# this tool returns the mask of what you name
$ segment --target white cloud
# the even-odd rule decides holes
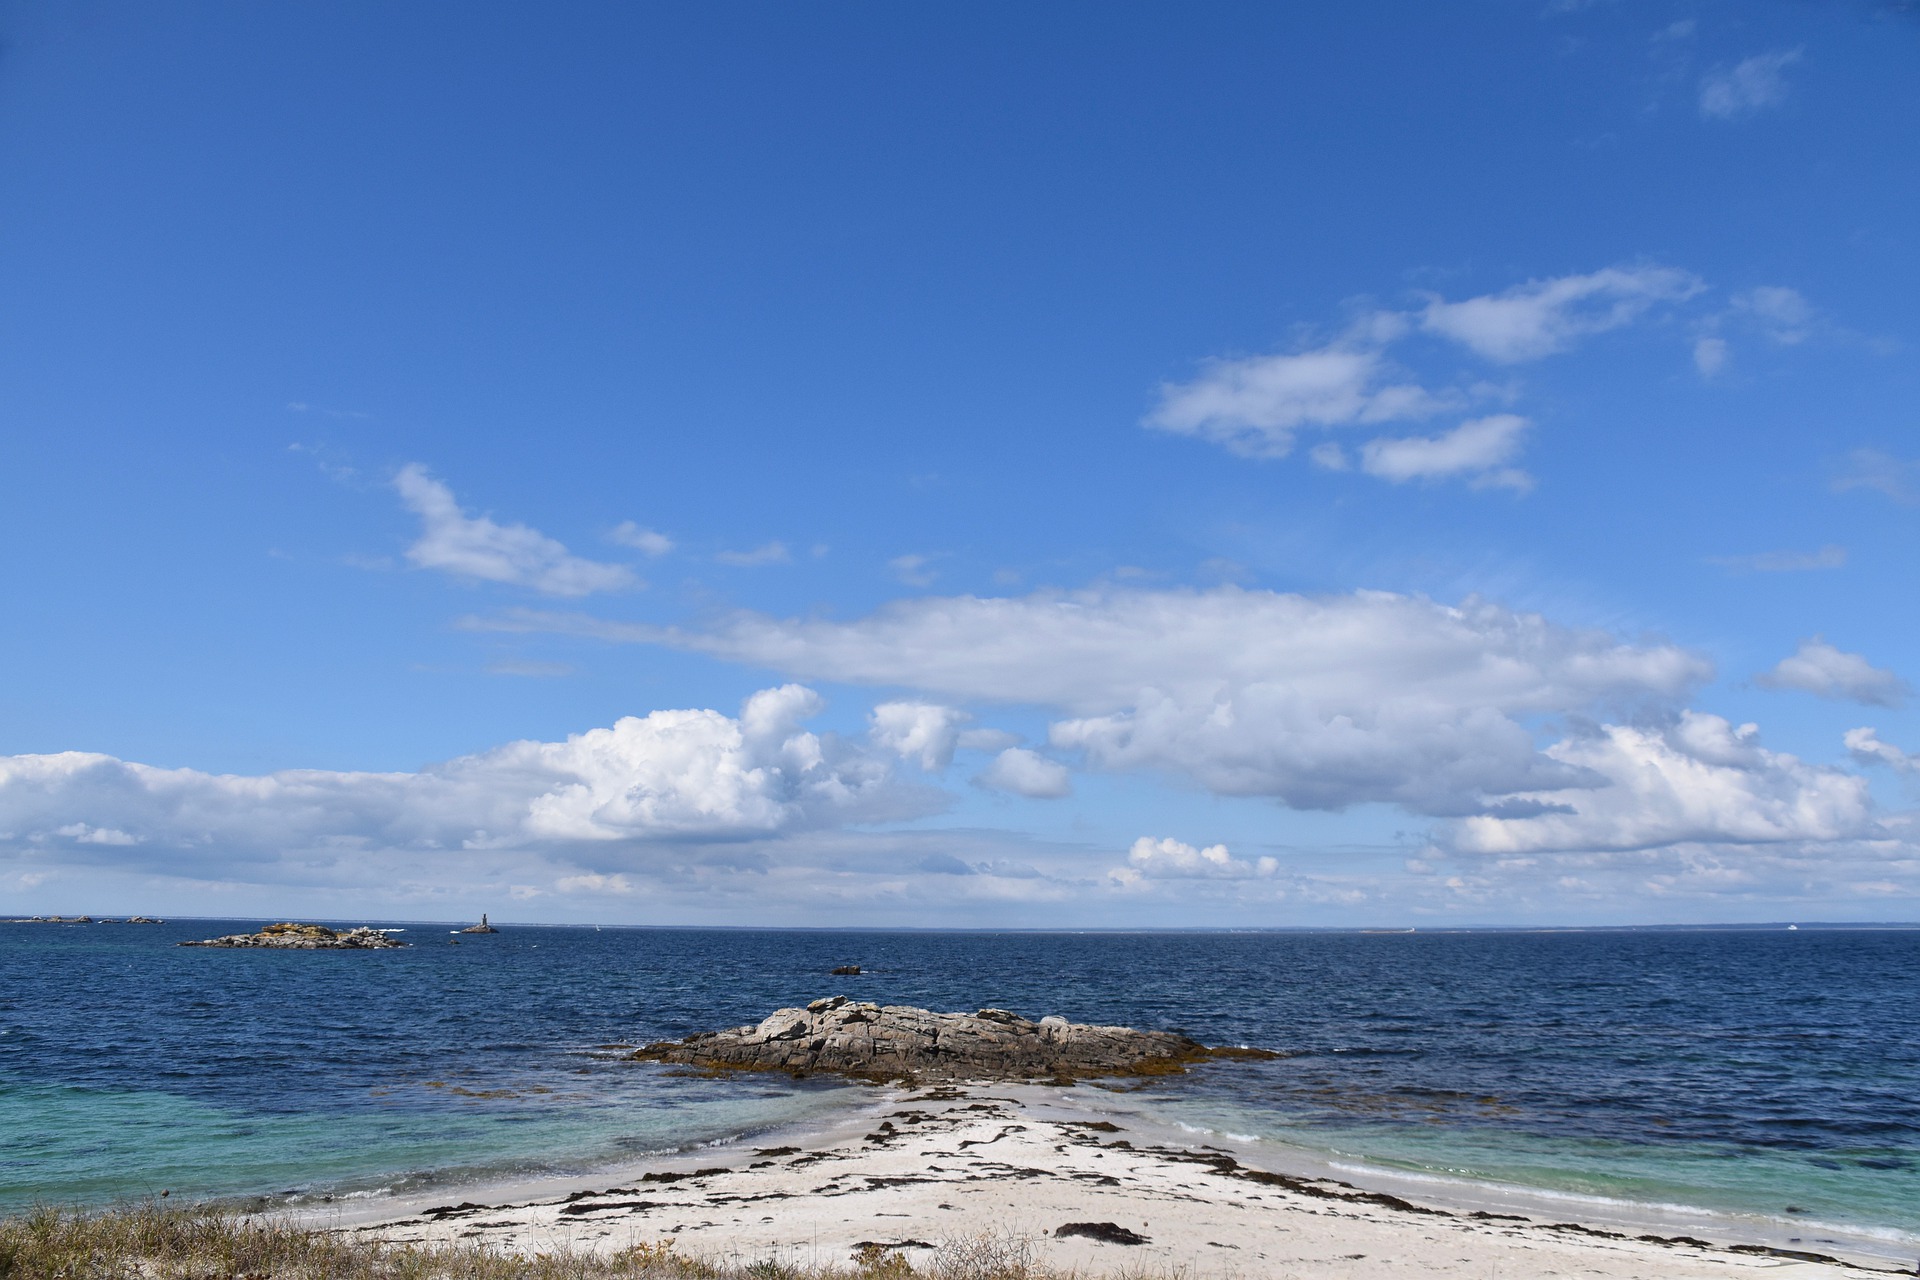
[[[122,847],[138,844],[140,839],[126,832],[113,828],[92,827],[84,823],[76,822],[55,829],[52,834],[84,844]]]
[[[608,537],[613,542],[636,549],[650,557],[657,558],[671,552],[675,546],[673,539],[660,532],[640,526],[632,521],[625,521],[609,532]]]
[[[167,859],[253,861],[313,850],[463,852],[669,841],[746,839],[924,810],[891,778],[884,764],[800,728],[821,704],[812,690],[790,685],[753,694],[736,719],[711,710],[661,710],[551,742],[519,741],[405,774],[288,770],[262,776],[214,775],[190,769],[164,769],[84,752],[0,757],[0,842],[18,849],[55,848],[63,841],[110,846],[143,845],[153,870],[168,871]]]
[[[1784,70],[1800,60],[1802,53],[1798,48],[1755,55],[1742,61],[1730,69],[1717,69],[1703,78],[1699,92],[1699,110],[1704,117],[1725,120],[1735,119],[1784,102],[1787,92]]]
[[[1798,290],[1782,286],[1760,286],[1735,295],[1732,300],[1732,308],[1735,313],[1745,317],[1767,337],[1780,345],[1795,345],[1805,340],[1814,328],[1817,318],[1812,306]]]
[[[937,573],[929,569],[930,557],[918,554],[904,554],[888,561],[888,566],[898,580],[907,585],[924,588],[931,586],[937,577]]]
[[[1071,793],[1070,771],[1063,765],[1024,748],[1010,747],[999,753],[988,767],[976,779],[981,785],[1035,799],[1051,799],[1065,797]]]
[[[631,896],[639,891],[639,886],[625,874],[584,873],[558,878],[554,884],[554,892],[564,895],[598,895]]]
[[[1143,836],[1135,841],[1129,853],[1127,865],[1110,872],[1110,877],[1121,884],[1137,884],[1147,879],[1248,879],[1274,876],[1278,869],[1277,859],[1264,856],[1251,863],[1233,857],[1223,843],[1201,848],[1171,838],[1156,839]]]
[[[1708,562],[1736,572],[1800,572],[1838,569],[1844,567],[1848,558],[1846,548],[1829,543],[1816,551],[1806,552],[1774,551],[1739,556],[1711,557]]]
[[[1220,794],[1272,796],[1299,808],[1331,808],[1382,800],[1437,814],[1477,812],[1486,797],[1578,783],[1585,774],[1537,751],[1528,722],[1537,717],[1682,696],[1712,674],[1708,661],[1667,643],[1628,643],[1603,632],[1574,630],[1476,599],[1455,607],[1377,591],[1316,598],[1224,586],[1208,590],[1105,590],[1014,598],[936,597],[898,601],[859,621],[772,618],[744,612],[703,633],[523,612],[485,625],[509,629],[559,629],[692,650],[805,678],[914,689],[934,697],[1047,707],[1065,714],[1049,730],[1056,748],[1083,751],[1094,768],[1181,774]]]
[[[1723,371],[1730,357],[1730,348],[1727,341],[1718,337],[1709,336],[1696,339],[1693,351],[1694,364],[1703,378],[1713,378]]]
[[[1433,295],[1418,312],[1374,311],[1362,316],[1338,340],[1306,350],[1208,362],[1194,381],[1161,386],[1159,402],[1145,420],[1150,427],[1209,440],[1245,457],[1277,458],[1292,452],[1298,432],[1423,419],[1492,397],[1511,396],[1515,389],[1459,378],[1455,385],[1435,392],[1398,368],[1388,357],[1389,348],[1418,332],[1446,339],[1495,364],[1513,364],[1564,351],[1583,337],[1627,326],[1660,305],[1684,302],[1706,287],[1690,272],[1654,265],[1636,265],[1536,280],[1500,292],[1452,302]],[[1529,488],[1533,482],[1523,471],[1501,465],[1517,454],[1524,418],[1503,413],[1470,421],[1436,437],[1376,438],[1361,450],[1362,470],[1391,481],[1472,473],[1477,487]],[[1799,296],[1789,289],[1752,289],[1735,304],[1777,334],[1785,334]],[[1326,470],[1348,471],[1353,464],[1341,444],[1327,440],[1309,450],[1311,461]],[[1726,360],[1727,344],[1715,336],[1698,341],[1694,355],[1703,373],[1717,372]]]
[[[1160,403],[1147,420],[1149,426],[1206,439],[1248,457],[1281,457],[1291,451],[1295,431],[1301,427],[1375,423],[1428,416],[1449,403],[1413,383],[1396,380],[1381,350],[1337,344],[1304,352],[1208,362],[1201,376],[1191,383],[1162,385]]]
[[[617,591],[640,585],[630,570],[622,566],[592,561],[571,555],[563,544],[523,524],[502,525],[485,516],[473,517],[463,512],[451,491],[428,473],[424,466],[415,462],[401,469],[393,481],[404,502],[422,521],[421,537],[405,553],[413,564],[465,577],[526,587],[552,595],[576,597],[602,591]]]
[[[506,659],[487,663],[486,670],[489,674],[525,678],[562,678],[576,674],[576,669],[569,664],[534,660]]]
[[[1798,345],[1820,332],[1832,330],[1804,295],[1792,287],[1765,285],[1735,293],[1725,308],[1701,321],[1693,350],[1696,367],[1703,378],[1713,379],[1731,362],[1732,346],[1721,332],[1732,327],[1780,346]]]
[[[1500,363],[1515,363],[1539,358],[1568,349],[1578,338],[1626,326],[1658,303],[1682,301],[1700,292],[1704,285],[1688,271],[1650,266],[1606,268],[1589,274],[1530,281],[1502,292],[1451,303],[1435,298],[1420,316],[1424,330],[1459,342],[1485,358]]]
[[[1855,761],[1863,765],[1884,765],[1906,773],[1920,773],[1920,754],[1909,753],[1879,738],[1876,729],[1869,727],[1850,729],[1844,735],[1844,743]]]
[[[1830,486],[1835,493],[1863,489],[1878,492],[1898,503],[1910,505],[1920,501],[1920,459],[1913,460],[1901,459],[1876,449],[1863,448],[1851,451],[1847,457],[1845,469],[1834,477]]]
[[[1591,735],[1573,737],[1547,748],[1547,753],[1568,766],[1606,778],[1607,786],[1541,791],[1514,797],[1506,811],[1465,818],[1455,825],[1453,847],[1466,852],[1502,854],[1592,850],[1632,850],[1689,842],[1733,844],[1840,840],[1868,835],[1874,827],[1867,783],[1857,776],[1801,763],[1796,757],[1759,747],[1756,725],[1734,727],[1720,717],[1688,710],[1670,727],[1653,729],[1607,724]]]
[[[792,558],[791,553],[784,543],[776,540],[746,551],[722,551],[715,554],[714,559],[720,563],[733,567],[759,567],[768,565],[789,563]]]
[[[1351,469],[1351,464],[1344,449],[1337,443],[1329,441],[1318,445],[1309,450],[1308,456],[1314,464],[1327,470],[1344,472]]]
[[[1361,450],[1361,466],[1367,473],[1398,483],[1414,479],[1429,480],[1470,476],[1476,484],[1529,489],[1532,481],[1523,471],[1502,466],[1519,452],[1522,436],[1530,424],[1523,416],[1502,414],[1471,420],[1437,437],[1380,438],[1368,442]]]
[[[876,744],[906,759],[917,761],[923,770],[942,771],[950,764],[960,736],[960,725],[972,718],[967,713],[953,708],[924,702],[898,701],[878,704],[871,712],[869,734]]]
[[[1822,697],[1888,707],[1901,706],[1910,691],[1908,684],[1892,671],[1874,667],[1864,656],[1839,650],[1818,636],[1803,642],[1796,651],[1754,681],[1765,688],[1799,690]]]
[[[957,738],[959,747],[966,749],[997,752],[1008,747],[1020,745],[1021,739],[1019,735],[1004,730],[980,728],[962,731]]]

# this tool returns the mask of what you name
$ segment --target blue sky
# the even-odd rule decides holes
[[[1920,544],[1920,236],[1920,22],[1910,7],[1864,3],[1486,3],[1461,5],[465,6],[11,4],[0,21],[0,600],[0,909],[817,924],[1508,924],[1920,916],[1914,568]]]

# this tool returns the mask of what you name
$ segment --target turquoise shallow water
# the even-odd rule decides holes
[[[1894,1233],[1920,1233],[1920,931],[1609,932],[1541,934],[956,934],[518,929],[449,946],[445,926],[407,926],[412,949],[377,953],[263,953],[178,949],[176,940],[238,930],[248,921],[153,926],[0,925],[0,1209],[40,1202],[99,1203],[150,1194],[364,1196],[591,1170],[655,1152],[834,1117],[862,1094],[824,1081],[694,1079],[626,1061],[618,1045],[754,1020],[771,1009],[842,990],[861,998],[955,1009],[994,1004],[1031,1014],[1182,1029],[1210,1042],[1255,1044],[1284,1052],[1277,1062],[1219,1064],[1128,1098],[1167,1120],[1400,1173]],[[857,980],[828,977],[843,962],[871,970]]]
[[[0,1088],[0,1133],[5,1135],[7,1173],[0,1176],[0,1205],[16,1208],[35,1202],[96,1203],[176,1191],[195,1196],[288,1196],[297,1200],[407,1194],[483,1181],[567,1176],[670,1151],[825,1118],[837,1112],[845,1090],[828,1087],[755,1089],[682,1081],[662,1090],[636,1081],[596,1081],[585,1090],[537,1098],[404,1097],[419,1085],[396,1087],[394,1104],[324,1111],[242,1110],[160,1092],[9,1083]]]

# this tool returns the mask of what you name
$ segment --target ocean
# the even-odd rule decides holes
[[[1208,1043],[1257,1045],[1284,1055],[1272,1061],[1217,1063],[1111,1097],[1203,1141],[1230,1141],[1311,1159],[1362,1182],[1371,1173],[1463,1194],[1526,1191],[1578,1218],[1581,1207],[1660,1206],[1884,1243],[1889,1255],[1920,1253],[1920,1152],[1920,930],[1840,928],[1511,932],[860,932],[517,927],[452,943],[449,926],[394,922],[412,948],[378,953],[178,949],[176,941],[251,930],[263,922],[199,920],[152,925],[0,924],[0,1212],[38,1204],[99,1205],[157,1194],[340,1203],[595,1170],[746,1135],[827,1123],[869,1098],[865,1086],[764,1076],[707,1080],[628,1060],[624,1046],[755,1021],[775,1008],[834,994],[955,1011],[997,1005],[1027,1015],[1180,1030]],[[862,965],[860,977],[829,976],[841,964]]]

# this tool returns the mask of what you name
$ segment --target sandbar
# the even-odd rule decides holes
[[[1722,1277],[1782,1271],[1804,1277],[1914,1274],[1892,1258],[1829,1245],[1783,1245],[1530,1217],[1353,1184],[1340,1177],[1257,1166],[1223,1146],[1178,1141],[1124,1111],[1090,1109],[1064,1091],[994,1083],[881,1089],[835,1129],[654,1161],[595,1179],[469,1192],[456,1202],[368,1203],[302,1215],[315,1224],[395,1242],[483,1242],[511,1252],[541,1253],[566,1248],[603,1253],[671,1241],[681,1255],[821,1266],[894,1251],[910,1261],[968,1241],[991,1241],[1045,1267],[1093,1276],[1118,1273],[1336,1278],[1393,1275],[1448,1277]]]

